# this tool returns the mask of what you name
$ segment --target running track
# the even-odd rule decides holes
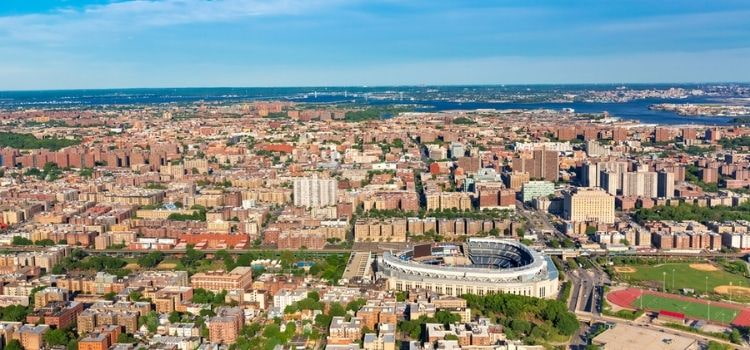
[[[626,289],[620,290],[608,293],[606,297],[608,301],[620,307],[630,309],[634,308],[633,303],[643,294],[647,294],[695,303],[708,304],[704,300],[695,298],[666,293],[652,291],[635,288],[628,288]],[[733,325],[742,326],[750,326],[750,308],[735,304],[723,302],[717,302],[715,301],[711,304],[726,308],[733,309],[740,311],[736,318],[732,322]]]

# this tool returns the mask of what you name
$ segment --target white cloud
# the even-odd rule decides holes
[[[296,15],[338,3],[343,0],[133,0],[102,5],[91,5],[82,9],[64,8],[48,14],[35,14],[0,17],[0,42],[12,40],[18,42],[42,42],[52,44],[64,44],[66,40],[88,37],[111,33],[135,31],[148,28],[195,23],[223,22],[253,17],[284,15]]]

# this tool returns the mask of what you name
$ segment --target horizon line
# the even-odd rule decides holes
[[[123,87],[70,88],[42,89],[7,89],[0,90],[0,93],[25,92],[44,92],[67,91],[95,91],[118,90],[152,90],[175,89],[271,89],[294,88],[378,88],[401,87],[464,87],[471,86],[490,87],[513,86],[574,86],[597,85],[605,86],[626,85],[693,85],[716,84],[750,84],[750,81],[695,81],[693,82],[606,82],[592,83],[581,82],[575,83],[467,83],[445,84],[403,84],[385,85],[381,84],[371,85],[364,84],[360,85],[343,84],[339,85],[289,85],[267,86],[183,86]]]

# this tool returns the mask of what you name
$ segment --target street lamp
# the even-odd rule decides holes
[[[729,300],[731,303],[732,299],[732,290],[733,282],[730,281],[729,284],[730,285],[729,290]]]
[[[666,271],[663,271],[663,291],[666,292]]]
[[[708,276],[705,276],[705,293],[707,297],[708,295],[708,284],[707,286],[708,280]]]
[[[672,287],[674,291],[675,288],[675,270],[673,267],[672,272]]]

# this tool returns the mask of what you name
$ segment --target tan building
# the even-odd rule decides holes
[[[566,220],[573,222],[594,222],[606,224],[613,224],[615,217],[615,198],[609,194],[602,190],[593,188],[579,188],[576,190],[565,193],[564,204],[564,212]]]
[[[218,292],[225,290],[247,290],[252,283],[252,267],[242,266],[241,267],[237,267],[228,273],[224,271],[212,271],[194,274],[191,278],[191,286],[194,288],[201,288],[207,290]]]
[[[465,192],[430,192],[425,195],[426,196],[427,210],[450,209],[467,210],[472,208],[472,203],[470,195]]]
[[[25,350],[38,350],[42,348],[43,344],[43,335],[51,329],[48,325],[41,324],[43,325],[24,325],[19,329],[19,333],[20,337],[18,339]]]
[[[212,343],[233,344],[235,343],[242,327],[244,323],[244,315],[242,309],[238,308],[222,307],[216,310],[217,316],[212,317],[208,320],[207,325],[209,332],[209,338]]]
[[[355,223],[354,234],[354,238],[355,242],[406,242],[407,223],[405,219],[401,219],[379,220],[371,219],[369,220],[360,220]]]

